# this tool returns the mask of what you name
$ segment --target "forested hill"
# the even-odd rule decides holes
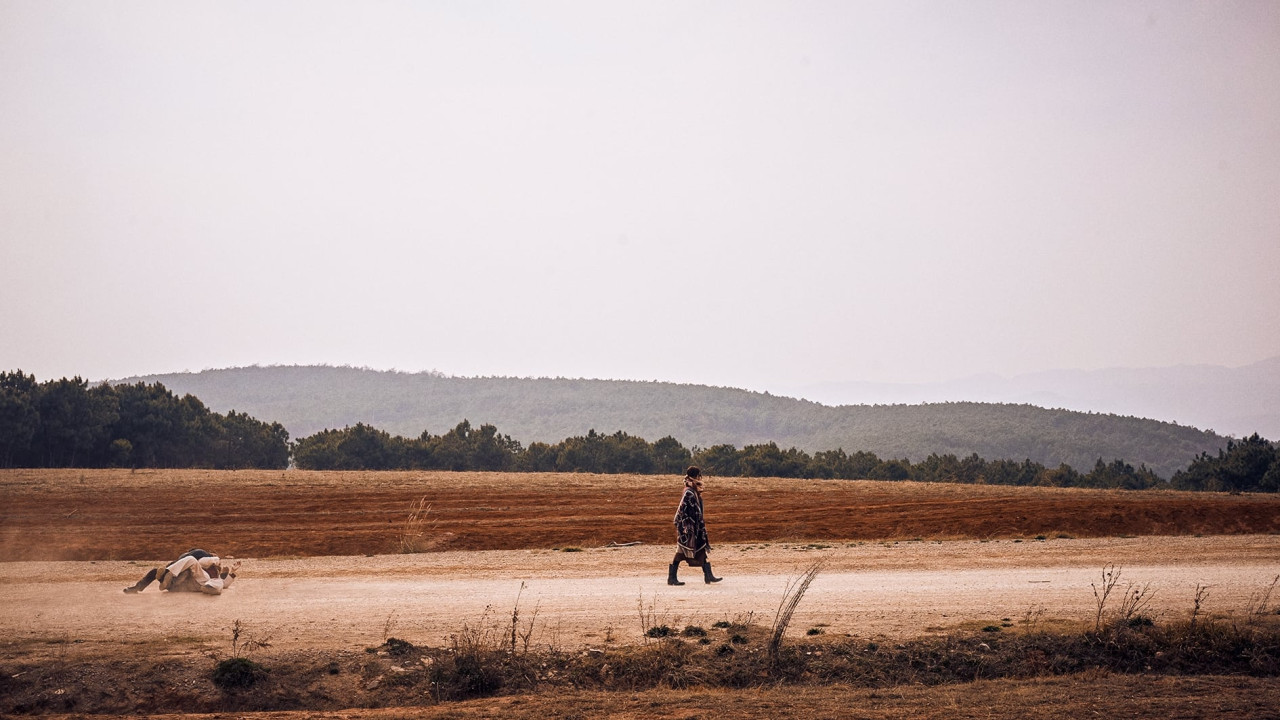
[[[553,443],[594,430],[607,434],[620,430],[652,441],[670,435],[688,447],[728,444],[736,446],[772,442],[810,452],[842,448],[849,452],[867,450],[885,458],[925,459],[930,453],[977,454],[985,459],[1029,459],[1052,467],[1064,462],[1080,470],[1091,469],[1099,458],[1146,465],[1166,479],[1202,452],[1215,453],[1227,444],[1225,437],[1193,428],[1153,420],[1014,405],[958,402],[920,405],[832,406],[738,389],[656,382],[596,380],[446,377],[435,373],[406,373],[323,366],[253,367],[141,377],[112,382],[159,382],[177,394],[194,394],[216,412],[236,411],[285,426],[293,438],[302,438],[327,428],[337,429],[361,422],[405,437],[444,433],[462,420],[495,425],[499,431],[526,444],[536,441]]]

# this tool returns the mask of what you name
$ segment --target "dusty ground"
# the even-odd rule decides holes
[[[1181,618],[1190,612],[1197,584],[1211,587],[1206,612],[1239,613],[1280,571],[1280,536],[1246,536],[1061,539],[1027,542],[936,541],[823,545],[724,545],[711,554],[725,582],[706,586],[692,570],[681,571],[688,585],[673,588],[664,582],[670,551],[656,547],[598,548],[569,553],[546,550],[457,552],[377,556],[245,560],[237,583],[220,597],[150,591],[130,596],[120,591],[148,567],[127,561],[2,563],[0,574],[0,635],[15,640],[73,642],[82,650],[174,638],[173,651],[229,648],[232,624],[239,619],[247,632],[270,638],[277,649],[378,646],[388,633],[418,644],[441,645],[465,624],[503,626],[518,600],[527,618],[537,611],[536,642],[563,647],[640,640],[640,605],[658,624],[710,626],[717,621],[750,618],[769,624],[789,581],[819,558],[827,563],[797,613],[793,626],[799,634],[811,627],[869,637],[902,637],[1025,620],[1029,613],[1042,622],[1091,622],[1096,608],[1091,583],[1100,584],[1103,565],[1113,563],[1121,568],[1121,584],[1152,585],[1151,615]]]
[[[232,626],[240,620],[243,638],[270,639],[272,653],[311,648],[360,652],[392,635],[423,645],[440,646],[462,627],[502,628],[518,601],[524,622],[534,621],[532,643],[569,649],[638,642],[642,623],[709,626],[718,620],[770,622],[789,581],[815,560],[826,562],[791,624],[797,636],[809,629],[887,640],[996,625],[1091,623],[1096,609],[1092,587],[1108,562],[1121,567],[1121,588],[1132,582],[1155,591],[1148,614],[1177,619],[1190,613],[1197,586],[1210,586],[1203,612],[1224,617],[1242,614],[1280,571],[1280,497],[976,487],[895,483],[712,479],[706,498],[715,569],[726,581],[705,586],[692,569],[682,569],[683,588],[664,583],[670,555],[670,519],[681,488],[671,478],[427,473],[172,473],[0,471],[0,661],[149,654],[193,662],[230,651]],[[194,544],[244,559],[239,581],[221,597],[156,592],[126,595],[120,590],[152,567]],[[1237,697],[1236,710],[1276,698],[1275,685],[1200,678],[1198,687],[1161,680],[1149,707],[1165,707],[1183,693]],[[878,704],[864,717],[951,716],[971,689],[940,696],[933,691]],[[657,706],[607,693],[582,702],[619,717],[697,717],[701,701]],[[987,688],[998,697],[1045,695],[1037,703],[1081,691],[1065,680]],[[796,716],[841,716],[835,694],[806,690],[812,702],[791,708]],[[743,717],[770,717],[769,705],[792,696],[763,694],[747,702],[741,694],[725,700]],[[494,700],[468,706],[465,717],[510,716],[519,707]],[[534,713],[564,714],[563,698],[529,698]],[[425,524],[406,523],[411,503],[425,497],[432,507]],[[437,551],[411,554],[392,553],[406,539]]]

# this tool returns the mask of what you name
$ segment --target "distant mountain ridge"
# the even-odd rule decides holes
[[[957,401],[1028,404],[1044,407],[1109,413],[1165,420],[1240,437],[1258,433],[1271,440],[1280,439],[1280,356],[1237,368],[1207,365],[1190,365],[1156,368],[1116,368],[1097,370],[1055,370],[1007,377],[984,375],[943,382],[910,384],[870,383],[828,383],[807,385],[788,390],[789,394],[827,404],[923,403]]]
[[[236,409],[261,420],[281,422],[294,438],[362,422],[404,437],[443,433],[462,420],[490,424],[523,443],[558,441],[593,430],[608,434],[619,430],[653,441],[670,434],[687,447],[730,444],[736,447],[770,442],[811,452],[841,448],[849,452],[868,449],[883,458],[925,459],[930,453],[977,454],[987,459],[1030,459],[1052,467],[1064,462],[1086,472],[1098,460],[1122,459],[1136,467],[1141,463],[1167,478],[1201,452],[1215,452],[1226,444],[1226,437],[1191,427],[1141,418],[1039,408],[1031,405],[960,402],[911,405],[864,405],[834,406],[740,389],[657,382],[571,379],[474,378],[324,366],[240,367],[236,368],[139,377],[111,382],[160,382],[177,394],[193,394],[218,413]]]

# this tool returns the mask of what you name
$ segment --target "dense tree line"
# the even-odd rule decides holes
[[[297,441],[293,448],[294,463],[301,469],[326,470],[378,470],[411,469],[501,471],[515,469],[516,460],[523,452],[521,445],[507,436],[498,434],[494,426],[488,424],[473,429],[468,421],[464,421],[442,436],[433,436],[426,431],[416,438],[399,437],[362,423],[339,430],[325,430]]]
[[[210,411],[194,395],[177,396],[160,384],[91,385],[79,377],[42,382],[20,371],[0,373],[0,467],[86,467],[213,468],[286,468],[289,461],[289,435],[280,423],[265,423],[235,410],[223,415]]]
[[[1172,486],[1182,489],[1239,492],[1280,492],[1280,452],[1275,445],[1256,434],[1241,441],[1229,441],[1226,449],[1220,450],[1216,457],[1204,452],[1194,459],[1187,469],[1175,473],[1172,479]]]
[[[1230,446],[1215,459],[1203,454],[1169,484],[1148,468],[1118,459],[1107,462],[1099,457],[1091,470],[1081,473],[1065,463],[1052,468],[1030,460],[986,460],[976,455],[932,454],[920,462],[880,457],[868,451],[848,453],[841,449],[810,454],[795,448],[783,449],[774,442],[737,447],[727,444],[688,449],[669,435],[653,443],[621,431],[608,435],[593,431],[553,444],[534,442],[526,448],[488,423],[475,429],[466,420],[445,434],[407,439],[361,424],[339,430],[325,430],[295,443],[294,462],[302,469],[417,469],[624,473],[678,473],[691,463],[716,476],[901,480],[986,484],[1138,489],[1173,486],[1182,489],[1276,491],[1280,480],[1280,454],[1271,443],[1256,436]]]
[[[40,383],[32,376],[19,371],[0,373],[0,467],[122,467],[285,468],[292,459],[300,469],[345,470],[413,469],[625,473],[677,473],[691,463],[720,476],[892,480],[1137,489],[1163,486],[1190,490],[1280,492],[1280,449],[1256,434],[1241,441],[1231,440],[1214,455],[1203,451],[1167,482],[1146,465],[1098,458],[1090,471],[1082,473],[1065,463],[1047,465],[1032,460],[984,459],[977,453],[934,452],[915,463],[905,458],[883,458],[870,451],[825,450],[811,453],[772,442],[737,447],[727,443],[687,448],[669,434],[654,442],[620,431],[607,435],[593,431],[555,443],[535,442],[526,447],[488,423],[475,428],[466,420],[439,437],[426,432],[413,439],[398,436],[362,423],[339,430],[324,430],[291,444],[285,427],[233,411],[223,415],[211,411],[192,395],[177,396],[159,382],[93,386],[78,377]]]
[[[325,430],[297,441],[294,446],[294,461],[298,468],[320,470],[378,470],[401,469],[625,473],[645,474],[683,471],[692,460],[692,454],[671,437],[651,443],[620,431],[608,436],[591,431],[585,436],[570,438],[554,445],[536,442],[526,448],[509,436],[498,433],[495,426],[487,424],[475,427],[465,420],[440,437],[424,431],[418,438],[403,438],[361,423],[339,430]]]

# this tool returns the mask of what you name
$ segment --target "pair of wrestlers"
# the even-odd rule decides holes
[[[141,592],[153,582],[158,582],[159,589],[174,592],[198,592],[211,595],[219,595],[234,582],[240,562],[236,561],[228,565],[219,557],[200,548],[193,548],[182,555],[174,562],[164,567],[151,569],[134,585],[124,588],[124,592],[130,594]]]

